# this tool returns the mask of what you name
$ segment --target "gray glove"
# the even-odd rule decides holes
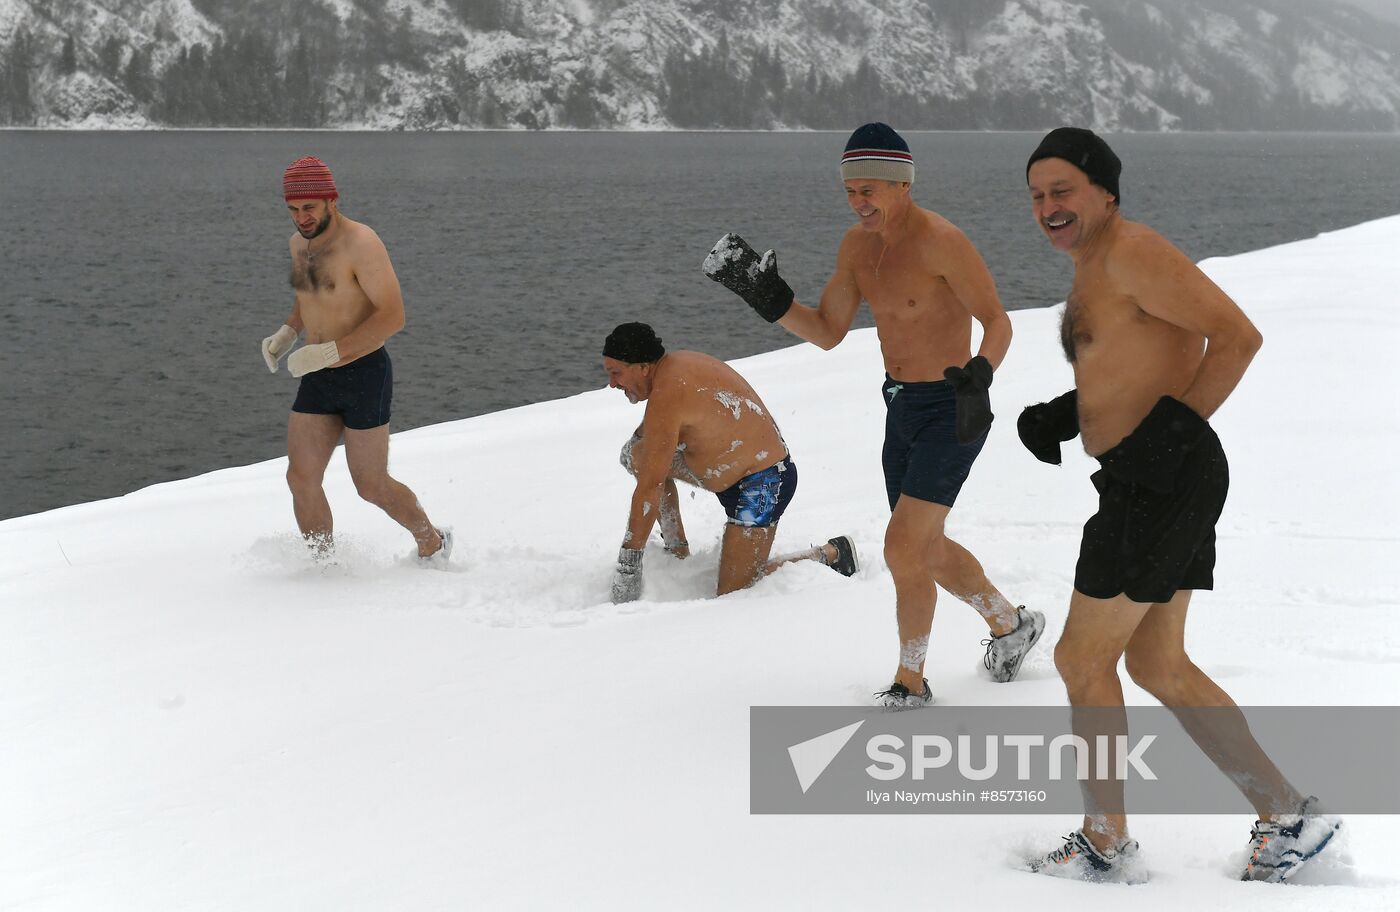
[[[623,546],[619,552],[617,566],[614,573],[611,588],[611,599],[614,604],[636,601],[641,597],[643,572],[642,557],[643,553],[641,549],[631,549]]]

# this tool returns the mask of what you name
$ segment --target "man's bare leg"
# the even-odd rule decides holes
[[[1055,648],[1055,663],[1068,691],[1074,732],[1090,746],[1090,770],[1098,769],[1098,736],[1106,736],[1108,745],[1118,745],[1117,735],[1127,736],[1127,721],[1117,663],[1151,606],[1120,596],[1110,599],[1094,599],[1074,590],[1063,634]],[[1123,781],[1090,779],[1083,784],[1086,807],[1083,829],[1086,838],[1101,850],[1115,849],[1128,837],[1123,795]]]
[[[347,464],[357,491],[363,499],[379,507],[412,534],[417,544],[419,557],[429,557],[443,546],[442,537],[429,520],[413,492],[407,487],[390,476],[387,469],[389,434],[388,424],[365,430],[345,429],[345,444]]]
[[[722,595],[750,586],[764,575],[777,524],[766,528],[746,527],[726,522],[722,539],[717,594]]]
[[[975,609],[983,617],[993,636],[1002,636],[1015,630],[1018,625],[1018,609],[989,581],[979,561],[960,544],[941,533],[929,546],[929,564],[934,581],[952,595]]]
[[[287,433],[288,467],[286,479],[293,498],[294,513],[302,535],[320,552],[328,550],[332,544],[333,526],[332,512],[322,486],[325,470],[342,435],[343,423],[338,416],[290,412]]]
[[[1207,756],[1248,798],[1262,820],[1270,820],[1281,814],[1294,814],[1305,798],[1284,777],[1251,735],[1246,719],[1232,699],[1187,656],[1184,646],[1184,625],[1192,592],[1182,589],[1170,602],[1154,605],[1129,639],[1125,654],[1127,671],[1136,683],[1173,711],[1178,721]]]
[[[829,543],[824,545],[817,545],[810,548],[773,558],[766,563],[763,570],[764,575],[770,574],[786,564],[804,561],[815,561],[830,566],[839,558],[839,554],[835,546]]]
[[[894,680],[914,694],[923,694],[924,668],[937,594],[929,558],[934,542],[942,539],[944,523],[949,511],[949,507],[901,495],[892,514],[885,536],[884,555],[895,585],[897,622],[900,647],[900,660]]]

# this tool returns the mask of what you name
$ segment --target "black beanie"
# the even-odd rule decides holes
[[[1091,182],[1100,186],[1113,196],[1121,208],[1122,203],[1119,187],[1119,179],[1122,168],[1121,161],[1104,140],[1088,129],[1073,127],[1060,127],[1047,134],[1028,160],[1026,170],[1028,179],[1030,167],[1037,161],[1047,158],[1060,158],[1077,167],[1087,175]]]
[[[631,322],[619,325],[606,338],[602,354],[607,357],[630,364],[643,364],[657,362],[666,352],[661,340],[649,325],[641,322]]]

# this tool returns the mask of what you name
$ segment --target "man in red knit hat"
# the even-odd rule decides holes
[[[372,228],[344,217],[338,210],[338,194],[329,167],[310,155],[293,162],[283,174],[284,197],[296,230],[289,239],[294,306],[284,326],[262,341],[262,355],[272,374],[285,354],[291,375],[302,379],[288,421],[288,479],[298,526],[319,554],[328,553],[332,545],[332,515],[321,481],[337,443],[344,439],[346,462],[359,495],[382,509],[415,537],[419,558],[441,564],[451,555],[451,532],[433,526],[410,489],[390,476],[387,472],[392,368],[384,342],[404,326],[404,307],[400,287],[384,245]],[[291,353],[292,346],[304,332],[305,345]]]

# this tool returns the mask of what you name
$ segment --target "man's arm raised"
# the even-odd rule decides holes
[[[849,257],[847,241],[843,241],[836,273],[823,292],[820,304],[815,309],[796,303],[791,289],[778,273],[776,253],[772,249],[759,256],[740,236],[730,233],[719,240],[701,265],[705,274],[738,295],[767,321],[780,323],[793,334],[825,349],[830,349],[840,342],[849,330],[860,300],[853,273],[845,261]]]
[[[852,246],[849,234],[843,241],[838,253],[836,269],[824,288],[818,306],[812,309],[795,301],[787,313],[779,322],[789,332],[825,350],[830,350],[842,341],[849,331],[862,299],[851,264]]]

